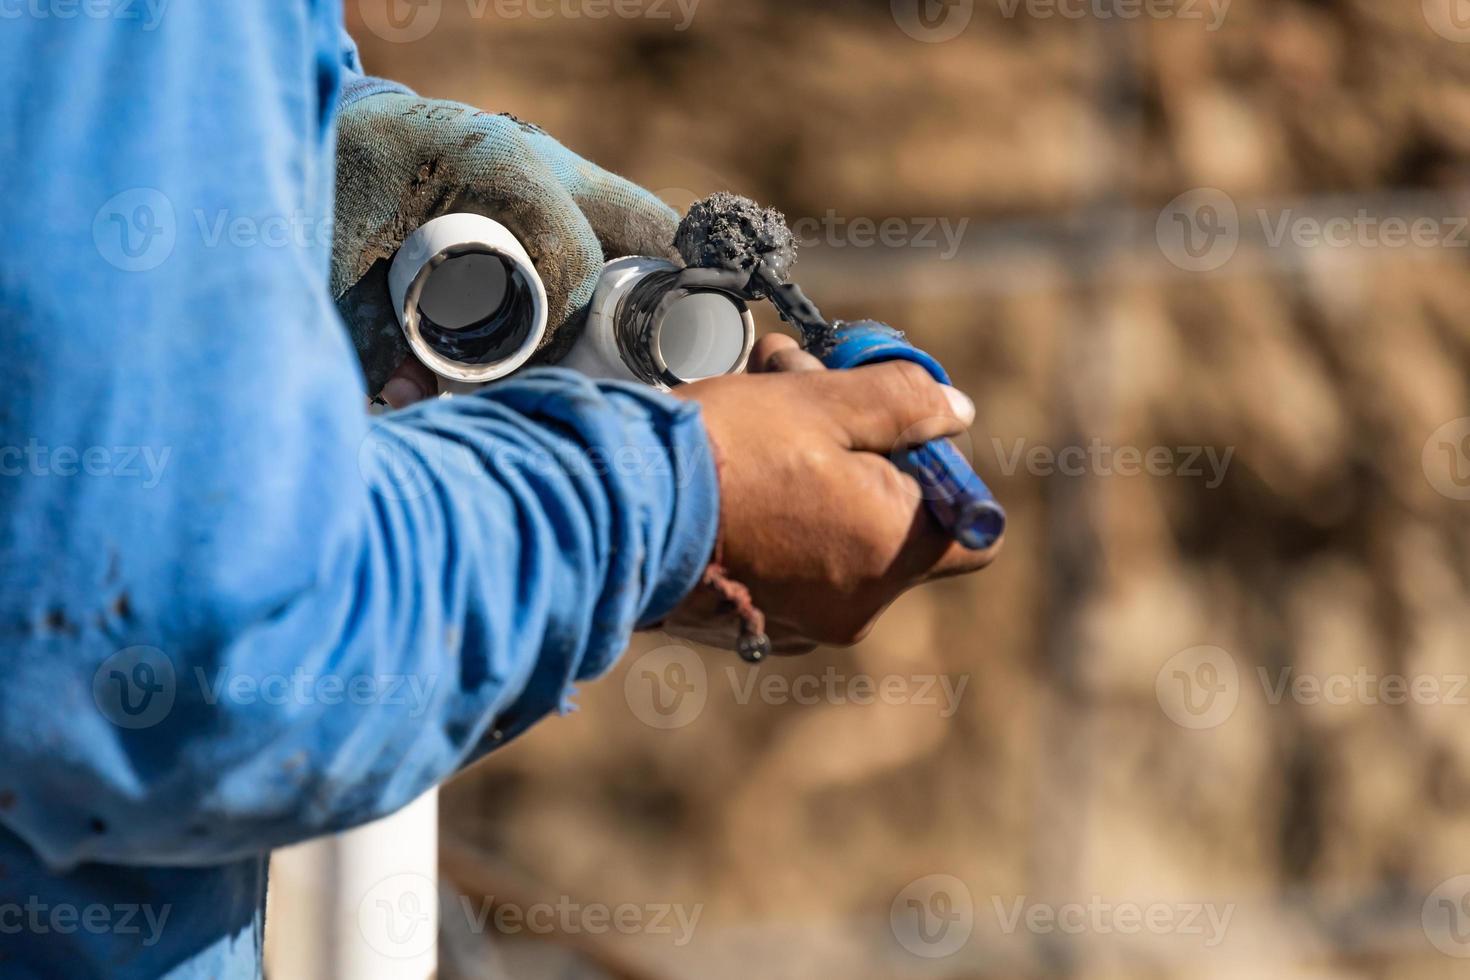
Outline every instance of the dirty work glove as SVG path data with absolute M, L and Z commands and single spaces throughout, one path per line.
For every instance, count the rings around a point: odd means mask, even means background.
M 462 210 L 487 216 L 507 226 L 524 245 L 544 282 L 548 297 L 548 331 L 536 360 L 552 363 L 564 354 L 579 333 L 604 259 L 636 254 L 670 257 L 679 215 L 647 191 L 580 158 L 537 127 L 509 116 L 487 113 L 463 104 L 395 92 L 368 96 L 344 107 L 338 126 L 336 197 L 331 289 L 361 358 L 370 394 L 376 394 L 411 354 L 392 308 L 386 277 L 391 259 L 405 238 L 429 219 Z

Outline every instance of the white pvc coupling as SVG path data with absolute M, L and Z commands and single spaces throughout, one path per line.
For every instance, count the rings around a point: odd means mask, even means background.
M 729 294 L 686 290 L 669 283 L 660 294 L 670 300 L 648 324 L 634 324 L 639 315 L 629 308 L 630 295 L 647 278 L 679 271 L 672 262 L 648 257 L 625 257 L 606 263 L 591 303 L 585 331 L 560 364 L 593 377 L 637 381 L 660 388 L 743 371 L 754 343 L 755 321 L 743 302 Z
M 473 213 L 453 213 L 430 220 L 407 238 L 391 262 L 388 276 L 390 295 L 411 350 L 435 373 L 451 381 L 474 384 L 500 379 L 524 365 L 538 347 L 547 329 L 548 303 L 544 285 L 524 247 L 508 229 L 492 219 Z

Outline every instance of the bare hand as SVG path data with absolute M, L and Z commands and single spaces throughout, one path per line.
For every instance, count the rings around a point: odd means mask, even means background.
M 750 588 L 755 604 L 766 613 L 768 631 L 777 652 L 799 652 L 819 643 L 846 645 L 861 640 L 887 605 L 909 588 L 934 578 L 976 571 L 991 563 L 1001 544 L 983 552 L 968 551 L 944 534 L 929 514 L 917 482 L 894 466 L 888 453 L 932 439 L 960 434 L 974 419 L 974 405 L 960 393 L 937 383 L 918 365 L 896 362 L 831 373 L 787 336 L 767 336 L 756 346 L 749 375 L 713 379 L 678 388 L 673 394 L 701 403 L 707 430 L 720 458 L 723 564 L 732 576 Z M 709 591 L 701 588 L 678 610 L 666 628 L 700 642 L 732 646 L 739 626 Z

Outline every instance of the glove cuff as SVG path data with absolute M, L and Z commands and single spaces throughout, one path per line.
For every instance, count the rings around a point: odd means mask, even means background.
M 345 110 L 363 99 L 380 94 L 392 94 L 415 95 L 412 90 L 397 82 L 373 76 L 355 76 L 344 81 L 339 101 L 339 110 Z

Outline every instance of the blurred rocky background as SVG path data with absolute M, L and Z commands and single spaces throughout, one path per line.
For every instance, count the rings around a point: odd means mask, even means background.
M 1005 556 L 986 574 L 906 596 L 862 646 L 761 667 L 655 635 L 641 638 L 613 675 L 583 689 L 578 713 L 550 722 L 466 774 L 445 792 L 445 977 L 672 978 L 1432 978 L 1470 975 L 1470 571 L 1470 4 L 1457 0 L 946 0 L 430 0 L 386 22 L 376 0 L 347 3 L 370 72 L 539 123 L 585 155 L 656 190 L 675 207 L 727 187 L 784 209 L 807 243 L 797 274 L 830 315 L 891 321 L 941 358 L 979 405 L 974 458 L 1013 516 Z M 492 911 L 563 907 L 531 925 Z

